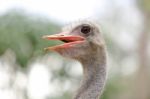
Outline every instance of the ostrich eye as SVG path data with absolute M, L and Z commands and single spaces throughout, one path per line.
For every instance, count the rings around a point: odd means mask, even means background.
M 85 25 L 81 27 L 81 31 L 83 34 L 87 34 L 91 32 L 91 27 L 87 25 Z

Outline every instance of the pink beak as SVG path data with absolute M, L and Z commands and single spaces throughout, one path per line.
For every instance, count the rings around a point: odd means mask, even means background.
M 43 39 L 52 40 L 59 40 L 66 41 L 68 42 L 60 45 L 59 45 L 46 48 L 44 49 L 47 50 L 54 50 L 68 48 L 74 46 L 72 45 L 83 43 L 85 39 L 84 37 L 75 35 L 69 35 L 69 33 L 64 32 L 62 33 L 51 35 L 46 35 L 42 37 Z

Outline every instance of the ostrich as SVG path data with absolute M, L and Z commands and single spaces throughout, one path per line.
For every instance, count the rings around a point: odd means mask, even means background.
M 76 24 L 74 24 L 64 29 L 62 33 L 51 35 L 47 35 L 43 36 L 44 39 L 51 40 L 60 40 L 64 42 L 64 44 L 59 45 L 45 48 L 45 50 L 50 50 L 58 52 L 61 56 L 69 58 L 74 59 L 80 62 L 82 66 L 83 70 L 83 78 L 81 84 L 73 98 L 74 99 L 99 99 L 103 91 L 105 85 L 106 77 L 106 50 L 104 40 L 101 34 L 101 32 L 98 25 L 93 22 L 84 20 L 84 21 L 79 22 Z

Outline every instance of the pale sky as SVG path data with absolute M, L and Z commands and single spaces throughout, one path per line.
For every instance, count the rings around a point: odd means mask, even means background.
M 0 0 L 0 13 L 2 13 L 7 11 L 10 9 L 22 9 L 29 13 L 37 15 L 41 15 L 58 21 L 59 22 L 63 22 L 67 23 L 71 21 L 76 21 L 80 19 L 90 18 L 94 19 L 95 17 L 96 19 L 97 13 L 103 17 L 105 17 L 111 14 L 109 14 L 112 9 L 112 5 L 114 5 L 114 4 L 121 7 L 122 8 L 129 8 L 129 9 L 135 4 L 133 4 L 135 0 L 110 0 L 112 1 L 106 0 Z
M 4 12 L 10 9 L 15 8 L 19 8 L 24 9 L 28 12 L 31 13 L 38 14 L 50 17 L 50 18 L 55 19 L 59 21 L 66 22 L 75 20 L 85 18 L 90 18 L 94 16 L 98 8 L 99 12 L 101 9 L 102 11 L 104 10 L 104 6 L 105 4 L 104 0 L 0 0 L 0 12 Z

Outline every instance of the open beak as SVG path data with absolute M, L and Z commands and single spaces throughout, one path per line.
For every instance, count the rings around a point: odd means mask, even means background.
M 46 35 L 42 37 L 43 39 L 52 40 L 59 40 L 64 42 L 64 44 L 54 46 L 45 48 L 45 50 L 52 50 L 63 49 L 72 47 L 77 44 L 83 43 L 85 39 L 84 37 L 75 35 L 69 35 L 71 34 L 64 32 L 66 33 L 62 33 L 51 35 Z

